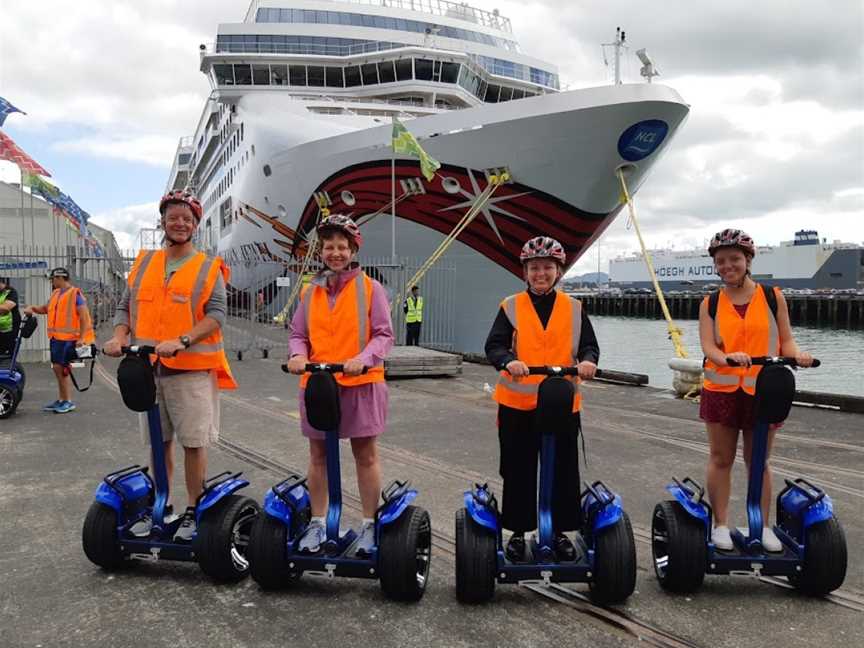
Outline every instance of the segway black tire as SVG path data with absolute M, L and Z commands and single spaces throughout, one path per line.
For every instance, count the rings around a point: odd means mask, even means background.
M 428 583 L 431 560 L 431 521 L 427 510 L 408 505 L 401 515 L 394 521 L 381 527 L 378 544 L 379 577 L 382 590 L 386 597 L 393 600 L 410 602 L 419 601 L 424 594 Z
M 678 593 L 694 592 L 700 588 L 704 580 L 707 557 L 707 548 L 704 524 L 686 512 L 678 502 L 670 500 L 658 503 L 653 512 L 651 529 L 652 539 L 652 555 L 655 573 L 662 588 L 668 591 Z M 664 541 L 666 554 L 658 554 Z M 663 566 L 657 561 L 665 556 L 667 560 Z M 665 541 L 660 538 L 665 535 Z
M 288 529 L 284 523 L 263 512 L 257 516 L 250 533 L 249 548 L 250 573 L 253 579 L 262 590 L 273 591 L 286 588 L 299 579 L 299 574 L 291 572 L 288 565 L 287 554 Z
M 204 512 L 193 543 L 193 550 L 203 572 L 213 580 L 219 582 L 237 582 L 249 575 L 248 547 L 251 527 L 261 508 L 253 499 L 238 495 L 229 495 Z
M 479 604 L 491 600 L 494 594 L 497 564 L 496 555 L 496 536 L 494 532 L 476 523 L 464 507 L 456 512 L 455 521 L 456 551 L 456 595 L 459 602 L 467 604 Z
M 811 596 L 824 596 L 840 587 L 845 579 L 847 568 L 847 548 L 844 530 L 837 519 L 833 517 L 807 528 L 805 550 L 805 558 L 801 573 L 789 576 L 788 580 L 800 591 Z
M 592 601 L 603 604 L 623 602 L 635 591 L 636 577 L 636 551 L 632 528 L 628 515 L 625 511 L 615 524 L 600 531 L 596 538 L 595 561 L 595 569 L 589 584 Z
M 0 419 L 4 419 L 8 418 L 14 414 L 21 400 L 21 390 L 13 386 L 0 385 Z
M 117 515 L 115 509 L 100 502 L 92 502 L 84 521 L 82 532 L 82 544 L 85 554 L 90 561 L 106 570 L 114 570 L 129 564 L 122 553 L 117 532 Z

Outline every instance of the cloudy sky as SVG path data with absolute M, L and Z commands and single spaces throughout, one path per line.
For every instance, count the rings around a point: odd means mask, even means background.
M 604 67 L 599 43 L 611 41 L 617 24 L 626 29 L 631 50 L 625 61 L 625 81 L 639 81 L 635 49 L 646 47 L 662 73 L 658 81 L 674 87 L 692 106 L 689 121 L 640 193 L 636 204 L 649 245 L 663 247 L 701 246 L 714 230 L 727 225 L 745 227 L 761 245 L 789 239 L 797 228 L 816 227 L 827 238 L 864 242 L 864 4 L 859 0 L 726 0 L 719 2 L 684 0 L 641 1 L 625 0 L 474 0 L 471 4 L 509 16 L 524 52 L 558 64 L 563 83 L 572 89 L 608 83 L 612 73 Z M 214 41 L 217 23 L 240 21 L 248 5 L 248 0 L 3 0 L 0 12 L 0 94 L 29 114 L 8 117 L 4 131 L 51 172 L 58 185 L 94 216 L 95 221 L 118 232 L 121 245 L 129 245 L 140 226 L 151 226 L 178 139 L 192 132 L 210 88 L 198 69 L 198 43 Z M 635 235 L 621 219 L 602 237 L 600 249 L 603 270 L 609 257 L 636 248 Z M 596 249 L 579 261 L 576 271 L 597 269 Z M 17 169 L 0 161 L 0 178 L 17 182 Z

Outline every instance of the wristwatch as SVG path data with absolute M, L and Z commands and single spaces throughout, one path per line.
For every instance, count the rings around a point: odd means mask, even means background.
M 180 335 L 179 338 L 180 343 L 186 348 L 188 349 L 191 345 L 191 338 L 187 335 Z

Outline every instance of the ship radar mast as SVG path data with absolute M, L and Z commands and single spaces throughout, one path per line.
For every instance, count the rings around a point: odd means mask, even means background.
M 625 42 L 626 40 L 626 33 L 620 27 L 616 27 L 616 36 L 614 41 L 610 43 L 605 43 L 601 45 L 604 59 L 604 64 L 608 67 L 609 63 L 606 57 L 606 47 L 612 47 L 614 50 L 614 71 L 615 85 L 619 85 L 622 83 L 621 76 L 621 56 L 622 50 L 626 48 Z

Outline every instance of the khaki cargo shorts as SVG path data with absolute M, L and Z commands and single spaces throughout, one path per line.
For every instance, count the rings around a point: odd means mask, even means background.
M 164 441 L 170 441 L 176 437 L 182 446 L 190 448 L 209 447 L 218 440 L 220 424 L 220 407 L 216 371 L 189 371 L 181 373 L 155 376 L 162 431 Z M 146 412 L 139 415 L 139 425 L 145 445 L 150 443 Z

